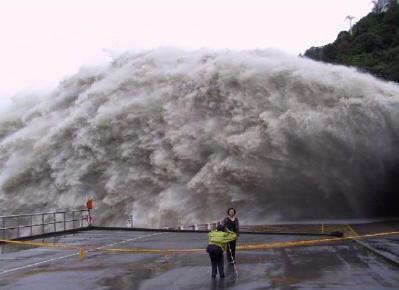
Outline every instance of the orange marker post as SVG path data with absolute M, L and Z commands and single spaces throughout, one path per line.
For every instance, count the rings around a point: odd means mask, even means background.
M 92 208 L 93 210 L 93 198 L 89 198 L 86 203 L 86 207 L 88 211 L 88 216 L 87 218 L 88 226 L 91 226 L 92 221 L 91 212 Z

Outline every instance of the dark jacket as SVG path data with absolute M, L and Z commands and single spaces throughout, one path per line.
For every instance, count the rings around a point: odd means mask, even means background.
M 240 233 L 239 222 L 238 218 L 235 218 L 234 221 L 232 221 L 227 217 L 223 220 L 223 224 L 227 227 L 227 229 L 237 234 L 238 236 Z

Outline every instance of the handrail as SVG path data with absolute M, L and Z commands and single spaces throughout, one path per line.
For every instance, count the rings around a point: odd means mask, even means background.
M 57 225 L 62 224 L 61 229 L 63 230 L 79 228 L 83 228 L 83 221 L 87 220 L 87 225 L 91 226 L 91 219 L 90 210 L 86 209 L 79 209 L 75 210 L 60 210 L 52 212 L 48 212 L 28 214 L 0 216 L 0 231 L 2 239 L 6 238 L 17 238 L 21 237 L 21 232 L 23 237 L 30 237 L 38 232 L 42 234 L 56 232 L 60 230 L 59 226 L 57 230 Z M 26 235 L 27 231 L 22 229 L 30 228 L 30 234 Z M 48 225 L 52 225 L 52 231 L 48 231 Z M 79 222 L 77 226 L 75 223 Z M 40 230 L 37 230 L 38 226 Z
M 60 214 L 74 212 L 84 212 L 88 210 L 86 209 L 81 209 L 79 210 L 67 210 L 63 211 L 47 212 L 42 213 L 26 214 L 14 215 L 0 216 L 0 219 L 5 218 L 25 217 L 32 216 L 48 215 L 53 214 Z
M 17 226 L 2 228 L 0 226 L 0 231 L 3 230 L 13 229 L 22 228 L 36 227 L 44 225 L 53 225 L 55 222 L 55 224 L 64 223 L 64 220 L 60 221 L 52 222 L 41 224 L 37 224 Z M 80 219 L 75 219 L 65 220 L 65 222 L 70 222 L 74 221 L 87 220 L 84 218 L 78 218 Z

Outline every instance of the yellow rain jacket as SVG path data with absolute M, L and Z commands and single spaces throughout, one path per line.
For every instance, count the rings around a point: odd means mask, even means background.
M 235 233 L 228 230 L 224 231 L 220 231 L 214 230 L 208 233 L 209 243 L 210 244 L 216 245 L 222 248 L 223 251 L 226 251 L 227 243 L 233 241 L 237 239 L 237 235 Z

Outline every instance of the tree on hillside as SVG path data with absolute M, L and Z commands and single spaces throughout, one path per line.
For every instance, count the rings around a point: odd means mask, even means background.
M 368 72 L 384 79 L 399 82 L 399 3 L 395 0 L 391 0 L 389 8 L 387 11 L 380 13 L 371 13 L 361 19 L 353 26 L 351 34 L 345 31 L 340 32 L 335 42 L 321 47 L 312 47 L 306 51 L 304 55 L 315 60 L 320 61 L 357 67 L 359 70 Z M 374 1 L 375 5 L 382 3 Z

